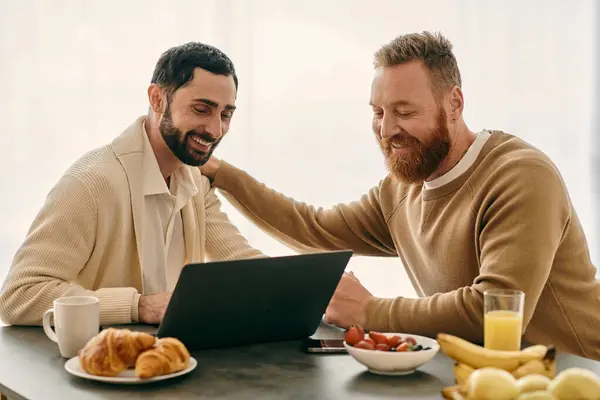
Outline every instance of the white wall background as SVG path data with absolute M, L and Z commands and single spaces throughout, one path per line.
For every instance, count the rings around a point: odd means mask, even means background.
M 167 47 L 196 39 L 219 46 L 234 60 L 240 80 L 238 111 L 218 155 L 244 168 L 270 186 L 300 200 L 324 207 L 356 199 L 385 176 L 383 161 L 370 129 L 369 93 L 374 50 L 400 33 L 439 29 L 453 41 L 463 77 L 466 102 L 465 119 L 472 129 L 501 129 L 516 134 L 550 154 L 562 172 L 591 245 L 593 259 L 598 264 L 600 236 L 594 222 L 596 215 L 592 193 L 592 138 L 595 33 L 594 0 L 527 0 L 498 2 L 474 0 L 410 1 L 390 0 L 316 0 L 290 1 L 262 0 L 182 0 L 170 3 L 163 1 L 0 0 L 0 130 L 3 141 L 0 151 L 0 176 L 3 194 L 0 198 L 0 280 L 4 277 L 14 254 L 50 188 L 69 165 L 84 152 L 108 142 L 147 109 L 146 89 L 157 58 Z M 414 295 L 398 259 L 355 258 L 349 265 L 376 296 Z M 272 256 L 292 252 L 263 234 L 226 204 L 226 210 L 254 245 Z

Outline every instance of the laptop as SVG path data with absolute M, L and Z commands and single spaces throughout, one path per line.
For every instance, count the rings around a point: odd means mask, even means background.
M 161 323 L 156 333 L 157 337 L 175 337 L 182 341 L 190 351 L 306 338 L 317 331 L 327 306 L 353 253 L 348 250 L 307 254 L 217 262 L 189 264 L 183 268 Z

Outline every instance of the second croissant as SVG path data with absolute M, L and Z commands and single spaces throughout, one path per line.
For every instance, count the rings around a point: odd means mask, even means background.
M 180 371 L 184 369 L 188 366 L 190 355 L 184 344 L 177 339 L 168 337 L 159 339 L 155 343 L 154 347 L 144 352 L 138 357 L 135 368 L 135 372 L 137 377 L 144 379 L 150 378 L 156 376 L 168 374 Z

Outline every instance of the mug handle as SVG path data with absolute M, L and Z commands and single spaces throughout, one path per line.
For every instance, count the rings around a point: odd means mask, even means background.
M 49 339 L 57 343 L 58 339 L 55 333 L 52 329 L 50 325 L 50 319 L 54 313 L 54 309 L 50 309 L 45 312 L 45 313 L 43 317 L 43 326 L 44 332 L 45 332 Z

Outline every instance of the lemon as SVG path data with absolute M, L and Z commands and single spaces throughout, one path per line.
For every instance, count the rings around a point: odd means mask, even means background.
M 600 400 L 600 378 L 591 371 L 581 368 L 570 368 L 559 373 L 550 384 L 548 389 L 556 400 Z
M 506 371 L 501 369 L 488 367 L 475 370 L 469 377 L 467 384 L 467 400 L 513 400 L 519 395 L 519 391 L 516 380 L 513 375 Z
M 551 379 L 545 376 L 537 374 L 531 374 L 523 377 L 517 380 L 517 386 L 519 389 L 520 393 L 532 392 L 541 390 L 543 391 L 547 389 L 549 384 L 551 383 Z

